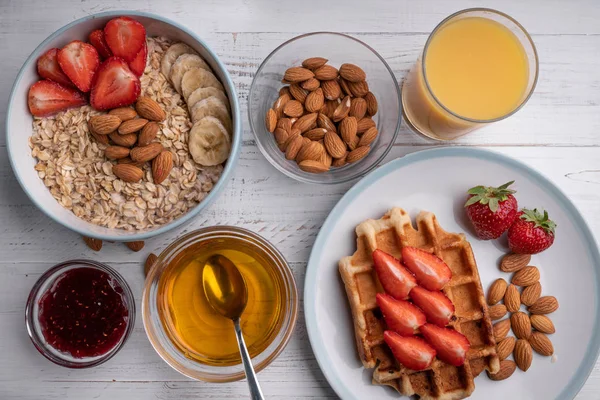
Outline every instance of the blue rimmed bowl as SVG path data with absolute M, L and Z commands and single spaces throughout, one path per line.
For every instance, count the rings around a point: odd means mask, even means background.
M 151 13 L 128 11 L 111 11 L 90 15 L 72 22 L 53 33 L 38 46 L 27 59 L 18 74 L 11 92 L 6 120 L 6 137 L 8 154 L 15 175 L 22 188 L 36 206 L 54 221 L 85 236 L 114 241 L 129 241 L 142 240 L 165 232 L 189 221 L 211 203 L 222 191 L 232 174 L 239 155 L 242 134 L 240 108 L 234 84 L 225 66 L 210 47 L 191 30 L 173 21 Z M 172 40 L 185 42 L 193 48 L 206 60 L 222 83 L 229 98 L 233 124 L 233 131 L 231 152 L 220 178 L 211 191 L 197 206 L 178 218 L 157 228 L 141 231 L 128 231 L 121 229 L 103 227 L 84 221 L 62 206 L 54 199 L 34 169 L 36 161 L 31 155 L 28 140 L 32 132 L 32 118 L 27 105 L 28 88 L 39 79 L 36 70 L 36 62 L 40 55 L 51 48 L 63 46 L 72 40 L 87 38 L 91 31 L 102 28 L 108 21 L 117 16 L 129 16 L 139 21 L 145 26 L 148 36 L 164 36 Z

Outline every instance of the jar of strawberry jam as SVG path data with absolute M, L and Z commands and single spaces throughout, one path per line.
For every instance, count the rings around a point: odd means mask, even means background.
M 41 276 L 32 289 L 27 302 L 26 311 L 26 325 L 31 340 L 40 353 L 56 364 L 71 368 L 84 368 L 98 365 L 106 361 L 116 354 L 124 344 L 133 329 L 135 318 L 135 305 L 132 291 L 122 276 L 109 266 L 90 260 L 71 260 L 54 266 Z

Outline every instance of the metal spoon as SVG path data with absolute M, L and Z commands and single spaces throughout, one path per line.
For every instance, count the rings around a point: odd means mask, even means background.
M 233 262 L 226 257 L 218 254 L 210 257 L 205 264 L 203 270 L 203 287 L 208 301 L 214 310 L 226 317 L 233 320 L 235 332 L 246 376 L 252 399 L 263 400 L 264 398 L 253 367 L 252 362 L 244 341 L 240 324 L 240 317 L 246 306 L 248 298 L 246 284 L 240 272 Z

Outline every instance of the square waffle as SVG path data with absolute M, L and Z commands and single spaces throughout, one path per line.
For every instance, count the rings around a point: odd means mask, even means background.
M 415 229 L 407 212 L 400 208 L 393 208 L 378 220 L 367 220 L 356 226 L 357 250 L 353 255 L 340 259 L 339 269 L 348 297 L 354 321 L 356 343 L 361 360 L 365 368 L 374 368 L 373 383 L 392 387 L 402 394 L 409 396 L 416 395 L 423 399 L 441 400 L 462 399 L 469 396 L 475 389 L 474 380 L 484 369 L 494 373 L 499 370 L 499 359 L 496 353 L 493 329 L 472 249 L 464 234 L 448 233 L 440 227 L 434 214 L 423 211 L 417 216 Z M 465 364 L 459 368 L 445 363 L 436 358 L 430 367 L 423 371 L 414 371 L 401 366 L 395 359 L 382 337 L 387 325 L 376 303 L 376 293 L 383 291 L 374 269 L 372 253 L 375 249 L 380 249 L 401 260 L 401 249 L 406 246 L 418 247 L 436 255 L 445 261 L 452 271 L 452 279 L 442 290 L 455 306 L 455 313 L 449 325 L 467 337 L 471 345 Z

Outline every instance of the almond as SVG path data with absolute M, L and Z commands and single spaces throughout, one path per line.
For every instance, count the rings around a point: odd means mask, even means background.
M 132 242 L 127 242 L 125 243 L 128 248 L 135 252 L 137 252 L 144 248 L 145 242 L 143 241 L 134 241 Z
M 527 314 L 523 312 L 519 311 L 512 314 L 510 318 L 512 330 L 517 338 L 522 339 L 528 339 L 531 334 L 531 325 L 530 320 Z
M 303 141 L 301 136 L 295 136 L 295 137 L 290 140 L 292 141 L 288 141 L 285 154 L 286 159 L 291 160 L 295 159 L 303 145 Z
M 489 309 L 489 314 L 492 321 L 502 319 L 507 313 L 507 309 L 505 305 L 503 304 L 495 304 L 497 305 L 490 306 Z
M 328 100 L 334 100 L 338 99 L 341 95 L 341 89 L 337 81 L 335 80 L 329 80 L 327 81 L 323 81 L 321 84 L 321 88 L 323 91 L 324 97 Z
M 308 69 L 303 67 L 291 67 L 286 70 L 284 74 L 284 78 L 282 78 L 288 82 L 294 83 L 302 82 L 314 77 L 315 73 Z
M 508 287 L 505 293 L 504 299 L 504 303 L 509 311 L 513 313 L 519 311 L 520 305 L 521 305 L 520 298 L 520 294 L 517 287 L 511 283 Z
M 144 269 L 144 274 L 147 276 L 150 270 L 157 260 L 158 257 L 153 253 L 150 253 L 147 258 L 145 262 Z
M 138 115 L 136 111 L 132 108 L 130 107 L 122 107 L 114 109 L 113 109 L 108 112 L 109 115 L 113 115 L 117 117 L 123 122 L 137 117 Z
M 351 103 L 351 100 L 349 96 L 346 96 L 337 107 L 334 112 L 332 120 L 335 122 L 341 121 L 343 119 L 348 115 Z
M 331 131 L 327 131 L 324 137 L 324 141 L 325 147 L 328 153 L 334 158 L 338 158 L 343 157 L 346 152 L 346 146 L 340 137 L 335 133 Z
M 525 287 L 532 285 L 540 280 L 540 273 L 537 267 L 532 266 L 528 266 L 521 269 L 514 274 L 511 281 L 515 285 Z
M 137 162 L 133 161 L 130 157 L 127 157 L 119 159 L 117 161 L 118 164 L 131 164 L 138 167 L 141 167 L 146 163 L 142 162 Z
M 348 82 L 348 86 L 352 94 L 353 95 L 357 97 L 362 97 L 366 95 L 369 91 L 369 87 L 366 81 L 360 81 L 358 82 Z
M 367 146 L 371 144 L 376 138 L 378 134 L 378 132 L 377 128 L 373 127 L 371 128 L 370 128 L 365 132 L 363 134 L 360 138 L 360 140 L 358 144 L 358 146 Z
M 529 342 L 534 351 L 543 356 L 551 356 L 554 352 L 553 346 L 551 340 L 544 334 L 540 332 L 533 332 L 529 338 Z
M 90 128 L 90 134 L 97 142 L 102 144 L 107 145 L 109 144 L 109 137 L 106 135 L 101 135 L 96 133 L 92 130 Z
M 531 256 L 526 254 L 512 254 L 512 253 L 503 257 L 501 261 L 500 268 L 503 272 L 515 272 L 527 266 L 531 260 Z
M 332 166 L 336 167 L 340 167 L 345 165 L 346 163 L 347 165 L 346 157 L 347 159 L 348 152 L 346 151 L 342 157 L 333 159 L 332 164 Z
M 301 103 L 304 103 L 308 94 L 308 92 L 297 84 L 293 84 L 289 86 L 289 91 L 291 95 L 293 98 Z
M 493 325 L 493 331 L 494 337 L 496 342 L 498 342 L 505 338 L 510 330 L 510 325 L 511 327 L 510 321 L 509 319 L 505 319 L 498 322 Z
M 302 66 L 307 69 L 314 70 L 319 68 L 326 64 L 328 61 L 327 59 L 320 57 L 312 57 L 307 59 L 306 59 L 302 62 Z
M 302 82 L 300 86 L 304 89 L 308 91 L 313 91 L 319 88 L 320 86 L 320 81 L 315 78 L 311 78 L 307 80 L 303 82 Z
M 529 286 L 524 289 L 521 294 L 521 303 L 527 306 L 531 306 L 538 300 L 541 295 L 542 288 L 540 283 L 537 282 Z
M 357 134 L 361 134 L 365 132 L 372 127 L 376 126 L 375 122 L 369 117 L 364 117 L 358 121 L 357 128 Z
M 545 315 L 530 315 L 530 321 L 533 328 L 540 332 L 547 334 L 551 334 L 555 333 L 555 328 L 553 323 L 550 318 Z
M 153 181 L 156 184 L 160 184 L 169 176 L 171 171 L 173 167 L 173 162 L 172 153 L 168 150 L 164 150 L 157 156 L 152 161 L 152 168 L 151 166 Z
M 353 64 L 345 63 L 340 66 L 339 74 L 346 80 L 350 82 L 355 82 L 364 81 L 366 78 L 366 73 L 359 67 Z
M 275 136 L 276 143 L 280 145 L 284 143 L 289 139 L 289 132 L 281 128 L 276 128 L 274 134 L 274 138 Z
M 499 278 L 490 285 L 488 292 L 488 296 L 487 300 L 489 305 L 493 305 L 497 303 L 504 298 L 508 284 L 503 278 Z
M 353 95 L 349 87 L 349 82 L 342 78 L 339 79 L 339 84 L 344 94 L 344 95 L 348 95 L 352 97 Z
M 119 134 L 130 134 L 136 132 L 140 130 L 148 123 L 147 119 L 140 118 L 137 118 L 122 122 L 118 129 Z
M 341 99 L 337 99 L 335 100 L 326 100 L 324 108 L 325 108 L 325 112 L 321 112 L 324 114 L 329 118 L 332 119 L 335 111 L 338 106 L 341 102 Z
M 310 143 L 305 143 L 302 147 L 298 153 L 296 157 L 296 162 L 299 163 L 306 160 L 311 160 L 316 161 L 319 159 L 321 152 L 321 147 L 318 142 L 310 141 Z
M 137 147 L 133 148 L 130 152 L 130 156 L 133 161 L 144 162 L 149 161 L 153 159 L 165 149 L 161 144 L 155 142 L 143 147 Z
M 126 135 L 121 135 L 116 132 L 112 132 L 114 133 L 109 134 L 109 137 L 116 145 L 124 147 L 132 147 L 138 140 L 138 135 L 134 133 Z
M 327 130 L 323 128 L 314 128 L 305 133 L 304 132 L 304 137 L 306 137 L 314 141 L 318 141 L 324 138 L 325 134 L 326 134 Z
M 268 132 L 272 133 L 275 129 L 277 122 L 277 116 L 275 110 L 271 109 L 270 107 L 266 114 L 265 120 L 265 124 L 268 131 Z
M 92 116 L 89 121 L 89 126 L 90 130 L 91 130 L 99 135 L 107 135 L 117 130 L 121 123 L 121 119 L 114 115 L 106 114 L 101 115 Z
M 337 78 L 338 74 L 338 70 L 334 67 L 330 65 L 325 64 L 314 71 L 314 75 L 317 80 L 324 81 L 333 80 Z M 322 83 L 323 86 L 323 82 Z
M 115 176 L 126 182 L 131 183 L 139 182 L 143 176 L 143 171 L 138 167 L 132 164 L 118 164 L 112 166 L 112 171 Z
M 538 299 L 533 305 L 528 308 L 529 312 L 533 314 L 549 314 L 555 311 L 559 308 L 559 304 L 557 300 L 554 296 L 543 296 Z
M 496 346 L 497 355 L 501 361 L 507 358 L 513 352 L 516 342 L 516 338 L 512 337 L 507 337 L 498 342 Z
M 344 142 L 348 144 L 353 143 L 356 137 L 357 127 L 357 121 L 355 117 L 348 116 L 342 120 L 338 126 L 339 131 L 341 137 Z
M 362 98 L 353 98 L 351 101 L 351 106 L 349 111 L 349 115 L 354 117 L 358 120 L 357 121 L 361 119 L 366 115 L 367 109 L 367 102 Z
M 319 88 L 308 94 L 305 103 L 305 107 L 308 112 L 318 112 L 324 105 L 325 97 L 324 99 L 323 89 Z
M 152 121 L 163 121 L 166 117 L 166 113 L 162 108 L 156 101 L 149 97 L 145 96 L 140 96 L 137 101 L 135 107 L 138 114 L 143 118 Z
M 317 126 L 333 132 L 337 132 L 337 128 L 335 124 L 325 115 L 321 113 L 319 113 L 317 119 Z
M 139 135 L 137 143 L 140 147 L 146 146 L 150 144 L 156 137 L 159 131 L 159 127 L 158 123 L 154 122 L 148 122 L 142 129 Z
M 276 129 L 277 128 L 281 128 L 285 130 L 289 133 L 290 132 L 292 128 L 292 124 L 291 119 L 287 118 L 282 118 L 277 121 Z
M 521 370 L 526 371 L 528 370 L 531 364 L 533 356 L 532 352 L 532 348 L 528 341 L 524 339 L 518 339 L 513 352 L 513 356 L 516 364 Z
M 372 116 L 376 114 L 378 110 L 378 104 L 376 98 L 373 93 L 369 91 L 364 97 L 365 102 L 366 100 L 367 107 L 367 111 L 370 116 Z
M 303 133 L 311 129 L 311 128 L 316 122 L 318 114 L 314 112 L 313 113 L 307 114 L 306 114 L 301 117 L 293 124 L 293 128 L 299 129 L 301 133 Z
M 289 95 L 291 98 L 292 96 L 290 92 L 289 87 L 290 86 L 284 86 L 278 91 L 279 96 L 283 96 L 285 94 Z
M 304 108 L 302 104 L 302 103 L 297 100 L 292 100 L 288 102 L 284 105 L 283 112 L 286 116 L 298 118 L 304 114 Z
M 353 163 L 363 158 L 368 154 L 370 150 L 370 146 L 360 146 L 362 147 L 357 147 L 348 154 L 346 160 L 349 163 Z
M 292 99 L 291 95 L 288 93 L 284 93 L 283 95 L 279 96 L 277 100 L 274 102 L 273 107 L 272 107 L 275 112 L 276 116 L 279 120 L 283 115 L 283 109 L 286 103 Z
M 129 156 L 130 151 L 128 148 L 120 146 L 108 146 L 105 150 L 105 154 L 106 158 L 114 160 L 127 157 Z
M 488 370 L 487 374 L 489 378 L 494 381 L 500 381 L 504 380 L 508 378 L 513 374 L 516 369 L 516 363 L 511 360 L 502 360 L 500 363 L 500 367 L 498 372 L 492 375 Z
M 318 161 L 312 160 L 305 160 L 298 163 L 298 164 L 301 170 L 311 173 L 321 173 L 329 171 L 329 167 L 325 165 Z
M 360 138 L 357 136 L 355 136 L 353 140 L 351 142 L 347 143 L 348 149 L 351 151 L 355 150 L 358 146 L 359 141 L 360 143 Z M 367 145 L 366 147 L 368 147 Z
M 331 156 L 327 151 L 323 151 L 318 161 L 328 167 L 328 168 L 331 167 L 332 163 L 333 160 Z
M 89 248 L 96 252 L 101 250 L 103 244 L 102 240 L 85 236 L 82 236 L 83 240 Z

